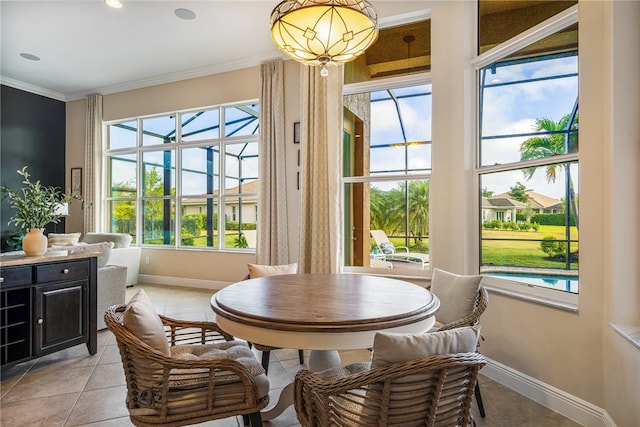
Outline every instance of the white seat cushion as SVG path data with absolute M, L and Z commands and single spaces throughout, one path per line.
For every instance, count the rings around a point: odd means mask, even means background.
M 443 354 L 467 353 L 476 351 L 480 330 L 480 325 L 472 327 L 465 327 L 444 331 L 420 334 L 398 334 L 377 332 L 375 336 L 371 361 L 371 367 L 373 368 L 387 364 L 417 359 Z
M 440 299 L 440 306 L 436 314 L 437 321 L 442 324 L 447 324 L 460 319 L 470 314 L 473 310 L 477 298 L 482 277 L 481 275 L 460 275 L 444 271 L 436 268 L 433 272 L 430 291 Z
M 249 273 L 250 278 L 256 278 L 275 275 L 292 274 L 296 274 L 298 265 L 295 263 L 283 265 L 261 265 L 248 263 L 248 267 Z

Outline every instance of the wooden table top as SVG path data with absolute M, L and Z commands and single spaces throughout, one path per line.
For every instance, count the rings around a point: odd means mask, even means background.
M 304 332 L 353 332 L 392 328 L 419 322 L 434 315 L 439 306 L 439 300 L 426 289 L 408 282 L 383 277 L 351 274 L 293 274 L 263 277 L 239 282 L 226 287 L 212 296 L 211 305 L 217 316 L 243 324 L 267 329 Z

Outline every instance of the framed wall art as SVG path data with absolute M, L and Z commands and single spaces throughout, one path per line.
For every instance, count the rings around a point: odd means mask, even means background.
M 82 168 L 71 168 L 71 194 L 78 196 L 82 196 Z

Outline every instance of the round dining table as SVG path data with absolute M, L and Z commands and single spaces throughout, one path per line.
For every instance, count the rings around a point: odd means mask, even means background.
M 289 274 L 262 277 L 234 283 L 215 293 L 211 299 L 211 306 L 216 315 L 216 322 L 223 330 L 236 337 L 255 343 L 274 347 L 310 350 L 308 368 L 314 372 L 341 365 L 337 350 L 347 350 L 371 348 L 376 332 L 411 333 L 422 333 L 430 329 L 435 323 L 435 313 L 439 307 L 439 299 L 426 289 L 413 283 L 385 277 L 354 274 Z M 285 387 L 276 406 L 263 414 L 263 419 L 268 420 L 280 414 L 292 402 L 293 394 L 291 385 Z

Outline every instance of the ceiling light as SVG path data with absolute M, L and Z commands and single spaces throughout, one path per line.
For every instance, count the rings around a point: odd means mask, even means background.
M 122 3 L 119 0 L 105 0 L 105 3 L 110 7 L 118 9 L 123 7 Z
M 25 52 L 21 53 L 20 52 L 20 56 L 25 59 L 35 61 L 39 61 L 40 59 L 41 58 L 37 56 L 29 53 L 23 53 Z
M 374 43 L 378 35 L 377 14 L 373 6 L 367 0 L 286 0 L 278 4 L 271 13 L 270 26 L 274 42 L 284 53 L 295 60 L 308 65 L 322 66 L 321 75 L 326 76 L 328 72 L 325 66 L 352 61 Z
M 193 11 L 188 9 L 182 8 L 177 8 L 179 9 L 175 9 L 174 14 L 179 18 L 185 20 L 191 20 L 195 19 L 196 15 Z

